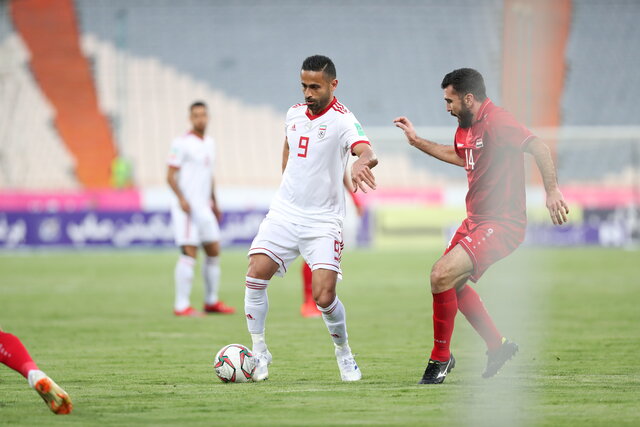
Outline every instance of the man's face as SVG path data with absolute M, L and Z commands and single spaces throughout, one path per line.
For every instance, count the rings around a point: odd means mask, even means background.
M 190 115 L 190 120 L 192 124 L 194 130 L 202 134 L 204 134 L 208 122 L 208 118 L 207 109 L 201 106 L 197 106 L 193 108 L 192 107 Z
M 321 111 L 330 103 L 333 98 L 333 93 L 337 86 L 338 81 L 335 79 L 331 81 L 327 79 L 323 71 L 315 71 L 301 70 L 301 84 L 304 97 L 309 109 L 315 114 Z
M 453 116 L 457 117 L 459 126 L 463 128 L 469 128 L 473 123 L 473 114 L 466 106 L 463 98 L 455 91 L 451 85 L 448 85 L 444 90 L 444 97 L 446 104 L 447 111 Z

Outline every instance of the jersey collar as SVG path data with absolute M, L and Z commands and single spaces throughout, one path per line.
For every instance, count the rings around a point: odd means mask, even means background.
M 192 135 L 199 139 L 199 140 L 204 141 L 204 136 L 201 137 L 192 130 L 191 130 L 187 133 L 190 135 Z
M 306 114 L 306 116 L 310 119 L 308 120 L 313 120 L 322 116 L 323 115 L 334 106 L 337 102 L 337 98 L 334 97 L 332 101 L 319 113 L 317 115 L 313 115 L 307 107 Z
M 484 102 L 481 105 L 475 118 L 475 122 L 473 123 L 477 122 L 482 121 L 486 116 L 493 105 L 492 101 L 488 98 L 486 98 Z

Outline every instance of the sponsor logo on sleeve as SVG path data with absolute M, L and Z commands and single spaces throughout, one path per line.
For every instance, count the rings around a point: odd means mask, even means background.
M 357 122 L 355 122 L 354 125 L 357 131 L 359 136 L 366 136 L 366 135 L 360 124 Z

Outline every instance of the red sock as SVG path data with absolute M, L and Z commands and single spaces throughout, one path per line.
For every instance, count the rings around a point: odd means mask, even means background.
M 14 335 L 0 331 L 0 362 L 23 375 L 26 379 L 28 376 L 28 372 L 34 369 L 38 369 L 37 365 L 32 360 L 27 350 L 18 338 Z
M 458 308 L 456 292 L 455 287 L 444 292 L 433 295 L 433 317 L 434 339 L 434 346 L 431 355 L 431 359 L 446 362 L 450 357 L 450 342 L 454 327 L 454 323 Z
M 312 271 L 308 264 L 304 263 L 302 268 L 303 284 L 303 302 L 313 301 L 312 286 Z
M 469 322 L 485 341 L 489 350 L 493 350 L 501 346 L 502 340 L 502 336 L 496 327 L 479 296 L 471 286 L 467 285 L 457 294 L 458 308 L 464 315 Z

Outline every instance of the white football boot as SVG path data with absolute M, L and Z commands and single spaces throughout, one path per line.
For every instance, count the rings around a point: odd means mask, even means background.
M 268 367 L 272 362 L 272 356 L 268 349 L 263 352 L 259 353 L 254 353 L 255 363 L 255 369 L 252 375 L 252 378 L 254 382 L 266 380 L 268 377 Z
M 342 381 L 357 381 L 362 378 L 362 374 L 358 366 L 350 349 L 347 344 L 346 348 L 339 348 L 337 345 L 335 351 L 336 357 L 340 372 Z

